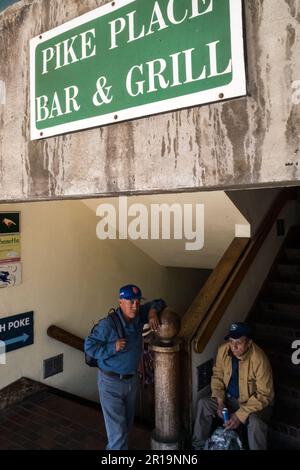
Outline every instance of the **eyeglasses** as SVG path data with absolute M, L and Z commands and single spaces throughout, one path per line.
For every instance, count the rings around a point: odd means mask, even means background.
M 122 299 L 120 300 L 124 300 L 124 301 L 129 303 L 132 304 L 132 305 L 136 303 L 140 304 L 141 300 L 139 299 Z

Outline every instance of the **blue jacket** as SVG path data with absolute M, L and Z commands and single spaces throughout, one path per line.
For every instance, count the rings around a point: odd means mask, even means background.
M 91 334 L 85 340 L 84 345 L 84 349 L 87 354 L 97 359 L 98 367 L 104 371 L 110 371 L 121 374 L 134 374 L 137 372 L 142 350 L 142 335 L 143 325 L 148 322 L 148 313 L 152 307 L 159 313 L 167 306 L 163 299 L 158 299 L 151 302 L 146 303 L 140 306 L 139 314 L 130 322 L 126 321 L 120 308 L 119 307 L 116 311 L 120 318 L 127 342 L 126 347 L 122 350 L 117 352 L 115 346 L 117 339 L 119 339 L 117 332 L 110 322 L 105 318 L 98 323 Z

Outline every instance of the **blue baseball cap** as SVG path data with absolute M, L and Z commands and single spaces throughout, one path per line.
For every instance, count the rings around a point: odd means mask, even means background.
M 248 338 L 252 338 L 252 334 L 250 326 L 246 323 L 240 322 L 233 322 L 230 327 L 229 333 L 223 339 L 227 340 L 230 338 L 237 339 L 243 336 L 247 337 Z
M 129 284 L 120 288 L 119 293 L 119 299 L 132 300 L 136 300 L 134 299 L 141 300 L 142 298 L 142 293 L 140 288 L 135 285 L 131 284 Z

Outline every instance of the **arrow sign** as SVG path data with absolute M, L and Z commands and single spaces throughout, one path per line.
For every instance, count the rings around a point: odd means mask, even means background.
M 23 313 L 19 314 L 8 317 L 0 318 L 0 342 L 2 341 L 6 353 L 28 346 L 33 344 L 34 340 L 33 315 L 33 311 Z
M 12 344 L 20 342 L 26 342 L 29 337 L 30 336 L 25 333 L 23 333 L 23 335 L 4 341 L 6 345 Z

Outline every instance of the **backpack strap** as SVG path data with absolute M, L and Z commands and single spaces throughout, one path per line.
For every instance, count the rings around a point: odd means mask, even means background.
M 120 339 L 121 338 L 125 338 L 125 333 L 119 316 L 117 312 L 113 309 L 111 309 L 108 314 L 108 318 L 110 318 L 114 328 L 116 331 Z

